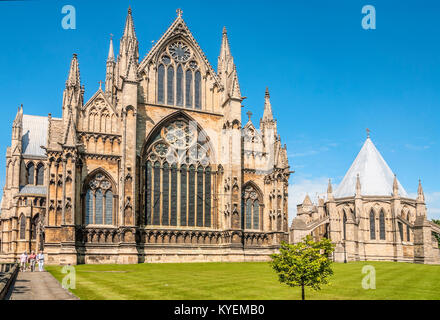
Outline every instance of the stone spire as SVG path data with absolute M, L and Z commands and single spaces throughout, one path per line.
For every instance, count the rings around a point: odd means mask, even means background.
M 397 177 L 398 176 L 394 175 L 393 186 L 393 196 L 396 196 L 396 198 L 399 194 L 399 188 L 398 184 Z
M 116 62 L 115 64 L 114 50 L 113 46 L 112 35 L 110 39 L 109 51 L 106 66 L 106 75 L 105 88 L 105 92 L 108 98 L 113 102 L 113 98 L 114 76 L 115 68 Z
M 138 41 L 136 36 L 135 31 L 131 8 L 129 7 L 124 30 L 123 36 L 120 41 L 120 47 L 118 59 L 119 75 L 126 78 L 131 64 L 135 63 L 135 67 L 137 67 L 139 56 Z
M 69 113 L 72 112 L 74 117 L 73 117 L 75 122 L 77 121 L 78 111 L 82 106 L 83 100 L 84 88 L 81 86 L 79 65 L 78 61 L 77 54 L 73 54 L 67 79 L 66 83 L 66 87 L 63 94 L 63 99 L 62 116 L 66 125 L 69 115 Z
M 229 42 L 226 29 L 224 26 L 223 31 L 222 42 L 220 52 L 218 59 L 218 70 L 217 72 L 221 80 L 222 84 L 225 88 L 225 94 L 224 99 L 233 98 L 238 100 L 242 100 L 241 92 L 239 83 L 238 79 L 238 75 L 232 54 L 231 53 Z
M 129 5 L 124 31 L 123 38 L 132 38 L 136 39 L 135 30 L 132 15 L 132 10 L 130 6 Z
M 110 61 L 113 62 L 115 61 L 114 50 L 112 37 L 113 37 L 111 34 L 110 41 L 108 56 L 107 61 L 110 62 Z
M 333 193 L 333 189 L 331 181 L 331 180 L 330 178 L 328 182 L 327 195 L 327 199 L 328 201 L 332 201 L 334 200 Z
M 425 198 L 423 189 L 420 178 L 419 181 L 418 190 L 417 194 L 418 192 L 417 198 L 417 202 L 422 202 L 420 203 L 424 202 L 423 203 L 425 202 Z
M 80 76 L 79 65 L 76 52 L 75 54 L 74 52 L 70 67 L 67 80 L 66 83 L 66 88 L 71 87 L 75 87 L 80 86 Z
M 21 143 L 22 133 L 23 111 L 23 105 L 20 105 L 22 106 L 18 107 L 17 113 L 15 118 L 13 122 L 12 128 L 12 140 L 20 141 Z
M 227 33 L 226 27 L 224 27 L 223 30 L 222 40 L 219 58 L 218 59 L 218 71 L 219 75 L 222 71 L 227 71 L 222 69 L 227 69 L 227 63 L 234 63 L 233 61 L 233 57 L 232 57 L 228 38 Z
M 270 99 L 270 95 L 268 87 L 266 88 L 265 97 L 265 102 L 264 107 L 263 120 L 264 122 L 269 121 L 273 121 L 273 116 L 271 104 Z

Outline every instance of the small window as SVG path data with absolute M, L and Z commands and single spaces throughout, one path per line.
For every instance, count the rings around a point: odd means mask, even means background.
M 27 169 L 27 184 L 34 184 L 34 165 L 32 162 L 28 164 Z
M 26 229 L 26 219 L 24 215 L 25 214 L 21 214 L 19 224 L 20 222 L 20 229 L 19 236 L 21 240 L 23 240 L 25 239 Z
M 197 109 L 201 109 L 201 74 L 198 70 L 195 75 L 195 108 Z
M 375 240 L 376 239 L 375 224 L 375 214 L 373 210 L 371 210 L 370 215 L 370 238 L 371 240 Z
M 379 219 L 380 227 L 380 238 L 381 240 L 385 240 L 386 239 L 385 226 L 385 218 L 383 210 L 382 212 L 381 210 Z
M 192 97 L 192 87 L 193 89 L 192 80 L 192 72 L 191 70 L 187 70 L 186 73 L 186 107 L 191 107 L 193 106 Z
M 36 184 L 39 185 L 44 185 L 44 168 L 43 164 L 40 163 L 37 167 L 36 174 Z
M 167 104 L 169 105 L 173 105 L 174 103 L 174 69 L 171 65 L 169 68 L 168 66 L 167 77 Z
M 158 69 L 158 103 L 163 103 L 165 102 L 164 95 L 164 86 L 165 70 L 164 66 L 161 64 Z

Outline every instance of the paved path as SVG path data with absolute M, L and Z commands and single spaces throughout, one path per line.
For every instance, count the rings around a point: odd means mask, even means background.
M 66 290 L 62 288 L 61 284 L 48 272 L 19 272 L 17 277 L 6 297 L 7 300 L 77 300 L 78 298 Z

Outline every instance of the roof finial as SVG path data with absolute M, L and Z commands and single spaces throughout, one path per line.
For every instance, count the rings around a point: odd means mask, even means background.
M 270 97 L 269 89 L 267 86 L 266 89 L 265 95 L 266 97 Z
M 245 114 L 247 114 L 249 118 L 249 122 L 251 122 L 251 119 L 252 113 L 253 112 L 249 111 Z
M 179 7 L 176 11 L 178 18 L 181 18 L 183 13 L 183 12 Z
M 131 5 L 129 5 L 128 12 L 128 14 L 131 14 L 132 12 Z
M 370 137 L 370 129 L 368 128 L 366 129 L 367 135 L 367 139 L 371 138 Z
M 103 83 L 100 79 L 99 84 L 99 88 L 101 91 L 102 87 L 102 83 Z
M 227 34 L 227 30 L 225 26 L 223 28 L 223 33 L 224 35 Z

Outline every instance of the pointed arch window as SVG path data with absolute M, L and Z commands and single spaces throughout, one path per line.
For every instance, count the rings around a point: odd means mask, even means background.
M 197 71 L 195 74 L 195 108 L 197 109 L 201 109 L 201 75 L 200 71 Z
M 176 102 L 177 106 L 183 106 L 183 69 L 181 65 L 179 65 L 177 70 L 176 85 Z
M 30 162 L 27 167 L 27 184 L 34 184 L 34 164 L 31 162 Z
M 343 237 L 345 241 L 346 239 L 346 229 L 347 217 L 345 212 L 344 210 L 343 217 Z
M 373 210 L 371 210 L 370 213 L 370 238 L 371 240 L 375 240 L 376 239 L 375 222 L 375 214 Z
M 24 240 L 26 235 L 26 218 L 24 214 L 21 214 L 19 222 L 20 224 L 19 238 L 22 240 Z
M 84 209 L 84 221 L 85 225 L 114 225 L 114 218 L 116 214 L 116 206 L 114 205 L 115 197 L 110 180 L 101 173 L 97 173 L 85 186 Z
M 211 189 L 211 170 L 209 166 L 209 152 L 197 142 L 198 132 L 196 128 L 192 128 L 187 120 L 178 118 L 163 126 L 157 136 L 152 139 L 152 143 L 147 148 L 144 156 L 146 160 L 145 188 L 146 192 L 145 201 L 145 217 L 146 225 L 153 226 L 174 226 L 210 228 L 213 220 L 212 216 L 211 199 L 213 193 Z
M 158 103 L 165 103 L 164 87 L 165 73 L 165 67 L 161 64 L 160 63 L 158 70 Z
M 41 162 L 40 164 L 38 164 L 36 172 L 36 184 L 39 185 L 44 185 L 44 166 Z
M 380 240 L 384 240 L 386 239 L 385 224 L 385 216 L 383 210 L 381 210 L 379 217 L 380 237 Z
M 187 70 L 186 73 L 185 77 L 186 89 L 185 87 L 186 95 L 186 107 L 191 108 L 193 105 L 193 100 L 192 102 L 193 97 L 192 92 L 193 84 L 192 86 L 193 79 L 193 75 L 191 70 Z
M 32 218 L 31 231 L 31 238 L 32 240 L 36 240 L 37 236 L 37 232 L 39 221 L 39 215 L 37 214 Z
M 243 224 L 245 229 L 254 230 L 260 230 L 260 201 L 258 193 L 252 185 L 248 185 L 244 190 L 243 199 L 244 205 L 244 222 Z M 281 217 L 282 216 L 278 217 L 278 222 L 281 223 Z M 281 230 L 281 224 L 278 225 L 278 230 Z
M 403 232 L 403 226 L 401 222 L 399 220 L 398 224 L 398 228 L 401 242 L 402 241 L 404 241 Z
M 168 66 L 167 77 L 167 104 L 169 105 L 173 105 L 174 103 L 174 69 L 171 65 L 169 68 Z

